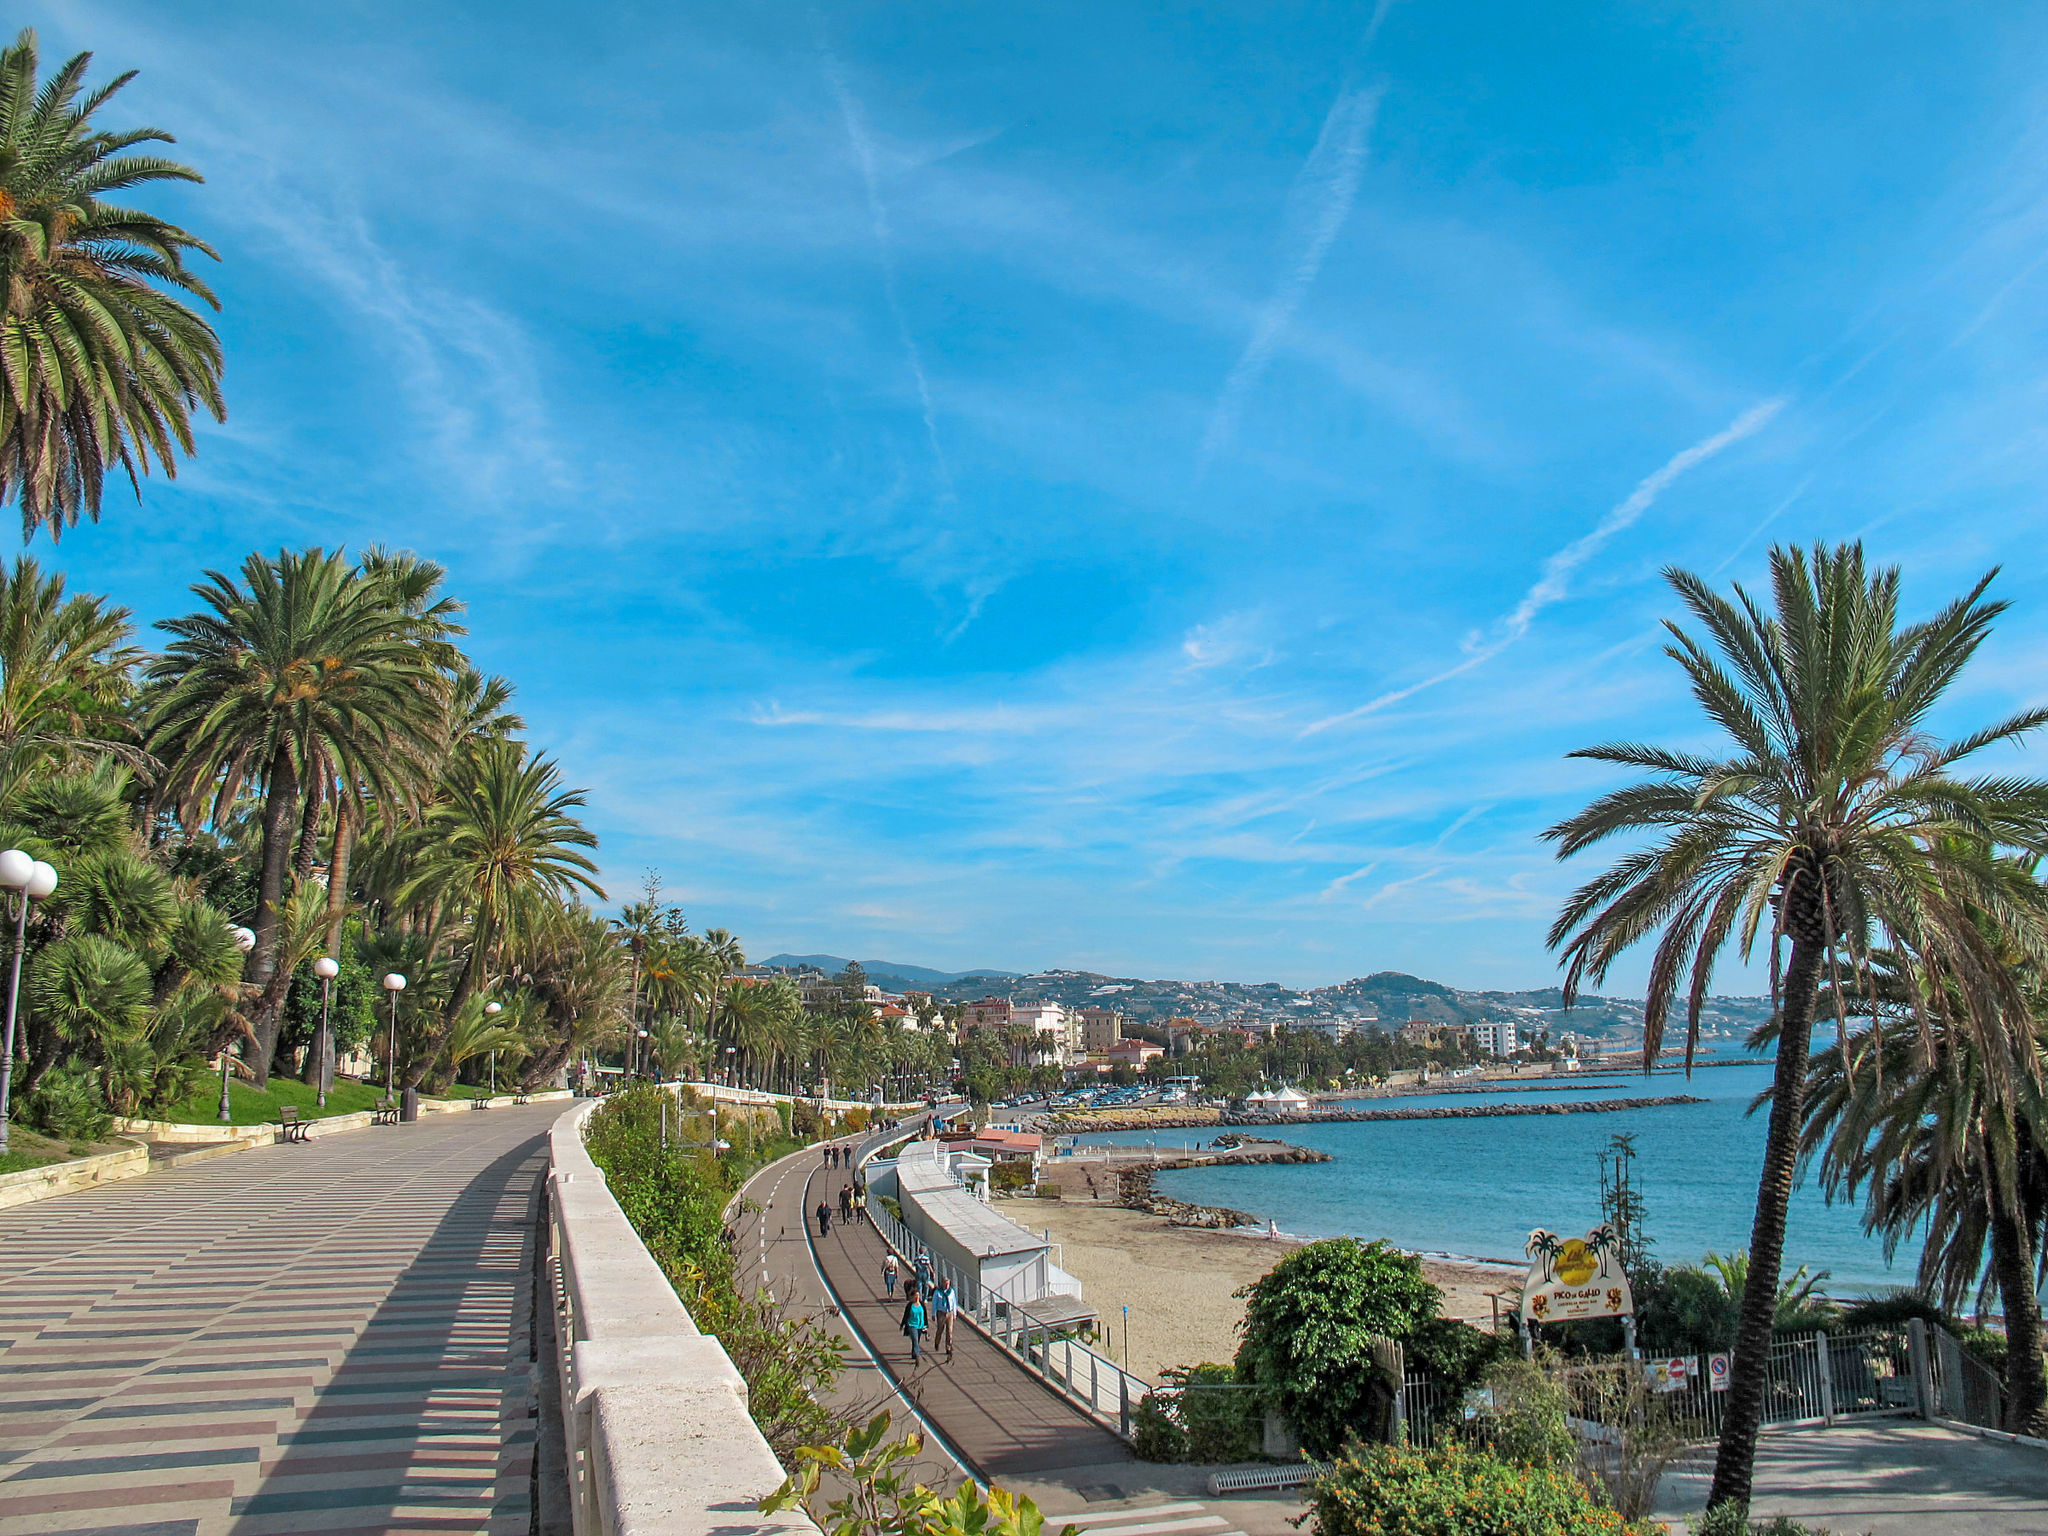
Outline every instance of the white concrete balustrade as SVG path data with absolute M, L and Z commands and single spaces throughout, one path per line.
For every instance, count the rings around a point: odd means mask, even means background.
M 816 1527 L 801 1516 L 762 1517 L 754 1505 L 782 1481 L 782 1470 L 748 1413 L 745 1383 L 716 1339 L 701 1333 L 621 1210 L 583 1144 L 583 1124 L 595 1103 L 585 1101 L 562 1116 L 552 1128 L 549 1191 L 552 1235 L 549 1273 L 557 1306 L 556 1336 L 564 1434 L 575 1536 L 726 1536 L 745 1531 L 817 1536 Z

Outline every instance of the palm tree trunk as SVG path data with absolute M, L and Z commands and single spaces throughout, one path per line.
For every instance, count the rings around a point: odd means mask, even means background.
M 337 797 L 326 903 L 326 954 L 338 957 L 348 902 L 347 894 L 349 871 L 355 837 L 354 821 L 347 799 Z
M 282 1019 L 282 995 L 270 987 L 278 966 L 286 875 L 290 865 L 300 796 L 294 763 L 288 747 L 280 744 L 270 765 L 263 825 L 263 859 L 254 924 L 255 940 L 252 965 L 246 980 L 262 989 L 253 1018 L 254 1058 L 249 1064 L 258 1090 L 266 1087 Z
M 1784 982 L 1770 1115 L 1729 1384 L 1708 1506 L 1732 1502 L 1746 1511 L 1750 1501 L 1754 1457 L 1761 1425 L 1768 1364 L 1772 1347 L 1789 1199 L 1794 1182 L 1803 1121 L 1803 1101 L 1812 1023 L 1826 946 L 1821 934 L 1796 927 Z
M 2033 1246 L 2012 1191 L 2001 1187 L 2007 1182 L 1995 1165 L 1987 1170 L 1986 1188 L 1992 1261 L 2002 1298 L 2007 1344 L 2005 1383 L 2004 1428 L 2011 1433 L 2041 1436 L 2048 1411 L 2048 1370 L 2044 1370 L 2041 1309 L 2036 1288 Z

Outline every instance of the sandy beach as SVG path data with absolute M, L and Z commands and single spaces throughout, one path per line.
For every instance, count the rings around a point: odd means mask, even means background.
M 1048 1232 L 1057 1245 L 1056 1262 L 1083 1281 L 1085 1299 L 1100 1311 L 1106 1336 L 1104 1352 L 1122 1362 L 1126 1350 L 1124 1306 L 1128 1305 L 1128 1369 L 1155 1382 L 1162 1367 L 1233 1359 L 1243 1303 L 1232 1294 L 1266 1273 L 1294 1244 L 1242 1233 L 1175 1227 L 1163 1218 L 1105 1203 L 1024 1198 L 1000 1201 L 999 1212 L 1033 1231 Z M 1494 1308 L 1488 1293 L 1516 1289 L 1519 1276 L 1498 1269 L 1425 1259 L 1426 1273 L 1445 1292 L 1444 1314 L 1490 1327 Z

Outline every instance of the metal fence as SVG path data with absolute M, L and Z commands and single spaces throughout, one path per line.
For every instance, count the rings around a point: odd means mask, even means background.
M 1767 1369 L 1763 1418 L 1767 1425 L 1821 1425 L 1886 1416 L 1917 1416 L 1923 1412 L 1914 1366 L 1914 1330 L 1902 1328 L 1836 1334 L 1812 1333 L 1779 1338 L 1774 1344 Z M 1631 1363 L 1618 1358 L 1585 1362 L 1566 1368 L 1563 1381 L 1579 1400 L 1582 1419 L 1597 1423 L 1620 1399 L 1616 1393 L 1596 1391 L 1594 1377 L 1623 1368 L 1642 1372 L 1641 1411 L 1665 1415 L 1689 1439 L 1717 1438 L 1728 1396 L 1726 1371 L 1715 1371 L 1715 1356 L 1692 1356 Z M 1428 1377 L 1408 1376 L 1402 1393 L 1403 1418 L 1410 1443 L 1428 1444 L 1485 1415 L 1488 1406 L 1478 1393 L 1459 1398 Z M 1996 1378 L 1937 1329 L 1954 1361 L 1945 1380 L 1955 1383 L 1951 1396 L 1958 1407 L 1983 1413 L 1986 1385 L 1996 1392 Z M 1950 1418 L 1967 1418 L 1965 1412 L 1946 1412 Z
M 1928 1350 L 1930 1415 L 1984 1428 L 2003 1428 L 2004 1388 L 1997 1372 L 1966 1350 L 1947 1330 L 1935 1324 L 1928 1329 L 1932 1347 Z

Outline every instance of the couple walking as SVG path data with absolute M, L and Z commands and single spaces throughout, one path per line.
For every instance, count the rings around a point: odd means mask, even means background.
M 914 1364 L 920 1361 L 926 1332 L 931 1330 L 933 1352 L 943 1349 L 949 1363 L 954 1357 L 953 1329 L 957 1308 L 956 1293 L 950 1278 L 934 1284 L 932 1264 L 928 1256 L 920 1255 L 917 1264 L 917 1275 L 905 1282 L 905 1303 L 900 1322 L 901 1330 L 910 1341 L 911 1360 Z M 897 1257 L 892 1253 L 885 1257 L 883 1269 L 885 1295 L 893 1299 L 899 1271 Z

